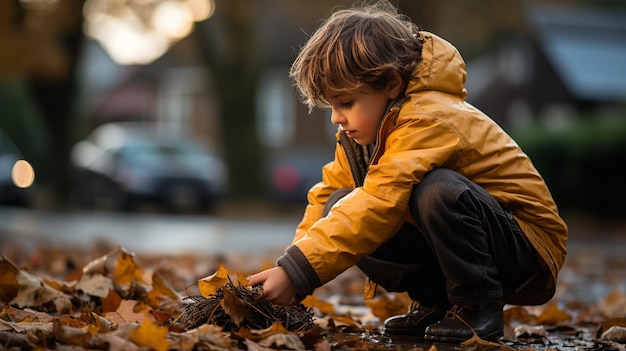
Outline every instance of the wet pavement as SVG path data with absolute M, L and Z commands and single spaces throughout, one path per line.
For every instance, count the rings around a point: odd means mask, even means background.
M 40 211 L 11 207 L 0 207 L 0 247 L 6 242 L 18 242 L 23 245 L 38 245 L 49 242 L 59 245 L 87 245 L 100 241 L 114 243 L 136 253 L 163 253 L 173 254 L 198 252 L 219 254 L 272 251 L 284 247 L 290 243 L 299 218 L 292 216 L 270 216 L 263 218 L 220 217 L 205 215 L 169 215 L 154 213 L 89 212 L 85 211 L 59 212 Z

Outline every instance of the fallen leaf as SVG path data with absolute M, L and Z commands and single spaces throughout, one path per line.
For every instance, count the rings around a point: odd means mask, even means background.
M 98 329 L 99 333 L 105 333 L 110 332 L 116 329 L 117 329 L 117 325 L 114 323 L 101 316 L 94 312 L 90 312 L 90 316 L 92 317 L 93 323 Z
M 612 326 L 601 335 L 602 340 L 603 339 L 621 343 L 626 343 L 626 327 L 616 326 Z
M 53 324 L 53 332 L 56 338 L 57 338 L 66 344 L 77 345 L 85 347 L 88 347 L 91 340 L 94 335 L 97 335 L 97 327 L 93 326 L 91 327 L 87 326 L 86 328 L 78 328 L 67 325 L 63 323 L 56 319 Z
M 107 334 L 99 334 L 95 336 L 91 341 L 92 346 L 97 349 L 112 351 L 128 351 L 145 350 L 145 348 L 141 347 L 127 339 L 127 337 L 120 336 L 109 333 Z
M 166 337 L 168 331 L 166 327 L 158 326 L 149 321 L 144 321 L 141 325 L 129 334 L 129 339 L 138 345 L 145 346 L 157 351 L 167 351 L 169 347 L 169 343 Z
M 536 324 L 544 324 L 553 325 L 568 321 L 569 321 L 573 318 L 568 313 L 564 311 L 559 309 L 556 304 L 551 304 L 537 317 Z
M 325 301 L 320 300 L 313 295 L 308 295 L 301 303 L 306 307 L 310 307 L 314 308 L 318 310 L 320 314 L 325 315 L 335 314 L 335 309 L 333 304 Z
M 153 273 L 152 278 L 152 289 L 147 294 L 148 303 L 152 308 L 156 308 L 160 307 L 161 303 L 166 300 L 170 300 L 179 301 L 180 299 L 179 295 L 170 288 L 157 273 Z
M 113 280 L 102 274 L 98 273 L 96 274 L 83 274 L 81 278 L 77 284 L 76 283 L 75 289 L 83 291 L 85 294 L 98 297 L 103 298 L 108 296 L 110 291 L 114 290 Z
M 31 332 L 35 334 L 48 334 L 52 332 L 53 326 L 53 322 L 35 322 L 27 323 L 11 322 L 0 319 L 0 331 L 13 331 L 21 333 Z
M 236 332 L 236 334 L 246 339 L 251 339 L 257 341 L 264 339 L 273 334 L 278 333 L 284 333 L 288 332 L 288 331 L 281 322 L 274 322 L 270 327 L 263 329 L 258 329 L 250 330 L 252 329 L 243 328 Z
M 39 278 L 21 269 L 16 276 L 17 281 L 19 285 L 18 294 L 8 303 L 11 305 L 16 305 L 21 308 L 26 307 L 41 307 L 45 304 L 52 302 L 55 307 L 55 310 L 59 313 L 68 313 L 71 309 L 72 305 L 70 300 L 70 296 L 50 287 Z
M 181 350 L 189 350 L 202 349 L 231 351 L 238 350 L 236 347 L 236 341 L 231 339 L 229 333 L 225 333 L 222 328 L 216 325 L 204 324 L 192 330 L 182 333 L 171 333 L 171 337 L 170 348 Z
M 15 298 L 19 290 L 19 283 L 17 277 L 19 270 L 12 262 L 1 253 L 0 254 L 0 301 L 7 303 Z
M 223 289 L 224 297 L 221 303 L 223 309 L 231 318 L 234 323 L 238 328 L 240 326 L 242 321 L 250 314 L 250 307 L 237 296 L 234 292 L 229 289 Z
M 202 296 L 208 298 L 215 293 L 218 289 L 224 285 L 229 282 L 228 272 L 223 265 L 220 265 L 217 272 L 213 274 L 198 281 L 198 287 Z
M 474 334 L 471 338 L 462 342 L 460 346 L 466 347 L 474 351 L 483 351 L 496 349 L 501 350 L 514 350 L 507 345 L 503 344 L 482 339 L 478 335 Z
M 407 312 L 410 299 L 407 294 L 406 296 L 392 293 L 386 293 L 377 298 L 364 301 L 365 305 L 370 308 L 372 312 L 380 321 L 384 321 L 388 318 L 397 315 L 404 314 Z
M 534 339 L 532 340 L 541 339 L 547 337 L 547 332 L 544 326 L 519 325 L 514 328 L 514 337 L 520 339 Z
M 103 298 L 100 299 L 102 304 L 102 310 L 104 313 L 108 312 L 112 312 L 116 311 L 119 307 L 122 301 L 121 297 L 113 290 L 109 290 L 109 292 L 107 296 Z
M 505 309 L 503 313 L 504 315 L 504 324 L 509 325 L 514 321 L 527 324 L 535 325 L 537 317 L 530 313 L 526 307 L 520 306 L 516 306 L 509 308 Z
M 606 296 L 598 305 L 597 307 L 606 318 L 613 318 L 622 317 L 626 316 L 626 294 L 618 290 L 614 290 Z
M 154 321 L 154 317 L 148 311 L 144 309 L 140 309 L 139 311 L 135 311 L 135 306 L 139 303 L 134 300 L 122 300 L 119 307 L 115 312 L 111 312 L 105 313 L 104 317 L 111 322 L 120 325 L 130 323 L 141 323 L 145 321 L 145 320 Z
M 119 257 L 118 255 L 113 273 L 113 278 L 115 283 L 121 286 L 129 285 L 131 282 L 135 281 L 145 283 L 143 279 L 143 273 L 140 267 L 135 263 L 133 254 L 125 250 L 120 250 Z
M 303 351 L 306 349 L 304 345 L 297 334 L 286 332 L 284 333 L 276 333 L 272 334 L 265 338 L 259 341 L 259 345 L 270 348 L 275 349 L 285 349 Z
M 10 315 L 12 320 L 18 322 L 23 321 L 27 319 L 31 322 L 51 322 L 55 317 L 47 313 L 42 312 L 33 310 L 28 308 L 23 309 L 19 309 L 8 306 L 4 306 L 5 310 L 4 312 Z

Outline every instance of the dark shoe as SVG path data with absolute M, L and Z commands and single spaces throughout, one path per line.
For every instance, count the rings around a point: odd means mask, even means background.
M 455 305 L 446 315 L 444 319 L 426 328 L 425 333 L 425 340 L 455 343 L 460 343 L 468 339 L 472 338 L 475 334 L 482 339 L 493 341 L 498 339 L 503 336 L 503 304 L 499 302 L 495 302 L 483 308 L 474 309 Z
M 423 337 L 426 327 L 442 319 L 446 314 L 446 312 L 450 305 L 430 307 L 421 305 L 414 300 L 407 314 L 388 318 L 384 323 L 385 333 L 387 334 L 404 335 L 409 335 Z

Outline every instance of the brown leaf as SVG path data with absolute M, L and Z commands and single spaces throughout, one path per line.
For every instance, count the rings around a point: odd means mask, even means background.
M 544 326 L 541 325 L 537 326 L 532 326 L 523 324 L 525 325 L 519 325 L 514 328 L 514 337 L 520 339 L 542 339 L 547 337 L 547 332 Z
M 239 327 L 241 323 L 250 313 L 250 307 L 243 301 L 232 291 L 229 289 L 223 289 L 224 295 L 224 299 L 221 301 L 222 307 L 226 313 L 230 316 L 233 322 Z
M 217 272 L 207 277 L 203 278 L 198 281 L 198 287 L 202 296 L 208 298 L 215 293 L 218 289 L 224 285 L 229 282 L 228 276 L 228 272 L 223 265 L 220 265 Z
M 14 331 L 18 333 L 22 333 L 31 332 L 35 335 L 38 334 L 42 334 L 47 335 L 52 331 L 53 327 L 53 322 L 35 322 L 27 323 L 11 322 L 0 319 L 0 331 Z
M 513 321 L 517 321 L 521 323 L 530 324 L 536 324 L 536 318 L 533 314 L 529 313 L 528 309 L 522 306 L 513 306 L 515 307 L 505 309 L 503 313 L 504 315 L 504 321 L 505 325 L 510 325 Z
M 88 347 L 91 340 L 94 335 L 97 335 L 97 327 L 92 325 L 84 328 L 79 328 L 73 327 L 66 325 L 55 319 L 53 329 L 54 336 L 60 340 L 64 343 L 68 344 L 81 346 Z
M 144 309 L 140 309 L 139 311 L 135 311 L 135 306 L 137 305 L 137 301 L 133 300 L 122 300 L 119 307 L 115 312 L 111 312 L 105 313 L 104 317 L 111 322 L 116 323 L 118 326 L 124 324 L 137 322 L 138 323 L 144 322 L 145 320 L 154 321 L 154 317 L 148 311 Z
M 551 304 L 548 308 L 543 311 L 537 318 L 536 323 L 539 324 L 544 324 L 553 325 L 568 321 L 570 321 L 572 318 L 566 311 L 560 310 L 556 304 Z
M 153 273 L 152 280 L 152 289 L 147 294 L 147 302 L 152 308 L 156 308 L 160 307 L 163 301 L 168 300 L 180 301 L 179 295 L 169 287 L 157 273 Z
M 618 290 L 614 290 L 606 296 L 603 301 L 598 304 L 598 308 L 605 317 L 609 318 L 613 318 L 622 317 L 626 315 L 626 294 Z
M 109 293 L 114 287 L 112 279 L 100 273 L 94 274 L 83 274 L 81 278 L 77 284 L 76 283 L 75 289 L 83 291 L 85 294 L 102 298 L 106 297 Z
M 14 308 L 10 306 L 5 306 L 5 312 L 11 316 L 13 320 L 19 322 L 27 320 L 31 322 L 51 322 L 55 317 L 47 313 L 41 312 L 26 308 L 24 309 L 20 309 Z
M 68 313 L 71 309 L 72 305 L 70 301 L 71 297 L 50 287 L 39 278 L 21 269 L 16 276 L 19 288 L 18 293 L 8 304 L 19 306 L 17 307 L 40 307 L 52 301 L 55 308 L 58 313 Z
M 19 285 L 17 277 L 19 270 L 12 262 L 1 253 L 0 254 L 0 301 L 7 303 L 15 298 L 17 294 L 19 289 Z
M 119 307 L 122 301 L 121 297 L 113 290 L 109 290 L 109 292 L 107 296 L 103 298 L 100 298 L 102 305 L 102 311 L 106 313 L 107 312 L 112 312 L 116 311 Z
M 99 315 L 94 312 L 90 312 L 90 316 L 92 317 L 93 323 L 98 329 L 99 333 L 105 333 L 113 331 L 113 330 L 117 329 L 117 325 L 114 323 L 109 321 L 105 318 Z
M 612 318 L 608 320 L 603 322 L 602 322 L 600 327 L 598 331 L 598 333 L 602 333 L 614 326 L 625 327 L 626 327 L 626 318 Z
M 626 343 L 626 327 L 618 326 L 612 326 L 601 335 L 602 340 L 603 339 L 621 343 Z
M 128 351 L 145 350 L 145 348 L 141 348 L 136 344 L 128 340 L 127 337 L 123 337 L 119 335 L 109 333 L 107 334 L 99 334 L 93 337 L 91 344 L 94 348 L 105 350 L 114 351 Z
M 325 301 L 320 300 L 313 295 L 308 295 L 301 303 L 307 307 L 311 307 L 316 309 L 323 315 L 330 315 L 335 314 L 335 309 L 333 304 Z
M 224 333 L 222 327 L 210 324 L 204 324 L 192 330 L 182 333 L 170 333 L 171 340 L 170 345 L 171 349 L 186 350 L 203 349 L 231 351 L 238 350 L 235 346 L 236 345 L 236 341 L 230 338 L 229 333 Z M 206 347 L 205 348 L 197 347 L 201 345 Z
M 260 341 L 259 340 L 259 345 L 275 349 L 279 349 L 300 350 L 304 351 L 306 349 L 304 345 L 297 334 L 287 332 L 285 333 L 275 333 Z
M 398 315 L 406 313 L 411 300 L 407 295 L 396 294 L 390 293 L 383 294 L 378 298 L 365 301 L 365 305 L 371 309 L 372 312 L 381 322 L 392 316 Z
M 167 339 L 167 333 L 168 331 L 166 327 L 158 326 L 147 320 L 142 322 L 140 326 L 134 330 L 129 335 L 129 340 L 141 346 L 146 346 L 157 351 L 167 351 L 169 347 L 169 343 Z
M 281 322 L 274 322 L 270 327 L 263 329 L 256 329 L 252 330 L 245 328 L 243 328 L 236 332 L 236 334 L 245 339 L 250 339 L 256 341 L 258 341 L 268 337 L 269 336 L 276 333 L 287 333 L 288 331 Z
M 497 349 L 500 350 L 514 350 L 507 345 L 485 340 L 481 338 L 474 334 L 472 338 L 466 340 L 461 343 L 461 346 L 469 348 L 474 351 L 484 351 Z

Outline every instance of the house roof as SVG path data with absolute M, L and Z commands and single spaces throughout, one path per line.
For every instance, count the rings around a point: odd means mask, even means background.
M 602 9 L 590 7 L 572 7 L 535 5 L 529 7 L 526 12 L 527 20 L 540 46 L 570 92 L 578 99 L 607 102 L 626 101 L 626 9 Z

